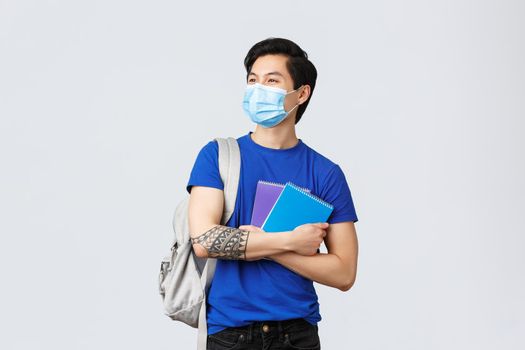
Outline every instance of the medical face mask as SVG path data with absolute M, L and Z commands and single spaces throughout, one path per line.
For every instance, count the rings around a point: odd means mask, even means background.
M 254 122 L 266 128 L 269 128 L 277 125 L 285 119 L 289 113 L 300 104 L 296 104 L 288 113 L 284 108 L 284 102 L 286 95 L 287 95 L 298 90 L 296 89 L 289 92 L 283 89 L 256 83 L 247 85 L 243 101 L 243 108 L 245 112 L 250 118 Z

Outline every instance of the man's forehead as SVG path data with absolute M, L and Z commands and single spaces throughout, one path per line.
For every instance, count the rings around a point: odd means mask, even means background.
M 287 66 L 286 68 L 287 57 L 282 55 L 265 55 L 260 57 L 256 60 L 251 68 L 250 73 L 253 73 L 257 75 L 268 75 L 272 73 L 283 76 L 287 76 Z

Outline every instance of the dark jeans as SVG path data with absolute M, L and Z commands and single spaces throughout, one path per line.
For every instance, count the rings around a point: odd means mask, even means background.
M 247 349 L 254 350 L 258 349 L 263 350 L 291 349 L 304 350 L 321 350 L 320 341 L 318 333 L 318 326 L 311 324 L 303 318 L 280 321 L 264 321 L 256 322 L 246 326 L 238 327 L 229 327 L 221 331 L 207 336 L 207 350 L 243 350 Z

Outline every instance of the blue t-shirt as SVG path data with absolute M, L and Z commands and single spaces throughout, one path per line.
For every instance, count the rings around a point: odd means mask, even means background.
M 216 333 L 227 327 L 243 326 L 258 321 L 304 318 L 313 325 L 321 320 L 317 295 L 312 280 L 305 278 L 274 261 L 263 259 L 254 261 L 218 259 L 215 272 L 207 298 L 207 314 L 208 334 Z M 358 221 L 350 190 L 344 174 L 338 165 L 309 147 L 300 139 L 295 146 L 285 149 L 274 149 L 262 146 L 251 139 L 251 131 L 237 139 L 241 155 L 241 166 L 239 187 L 234 211 L 226 226 L 237 227 L 250 224 L 253 205 L 258 180 L 283 183 L 290 181 L 301 187 L 310 189 L 312 193 L 335 206 L 327 222 L 332 224 L 347 221 Z M 223 190 L 224 186 L 220 176 L 218 165 L 218 143 L 213 139 L 203 147 L 198 154 L 187 185 L 187 191 L 190 192 L 193 185 L 212 187 Z

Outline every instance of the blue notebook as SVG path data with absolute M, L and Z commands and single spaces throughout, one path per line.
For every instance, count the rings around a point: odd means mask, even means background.
M 285 186 L 271 210 L 263 224 L 262 229 L 267 232 L 271 232 L 290 231 L 303 224 L 310 223 L 325 222 L 333 211 L 334 207 L 329 203 L 312 194 L 305 191 L 291 182 L 287 182 Z

